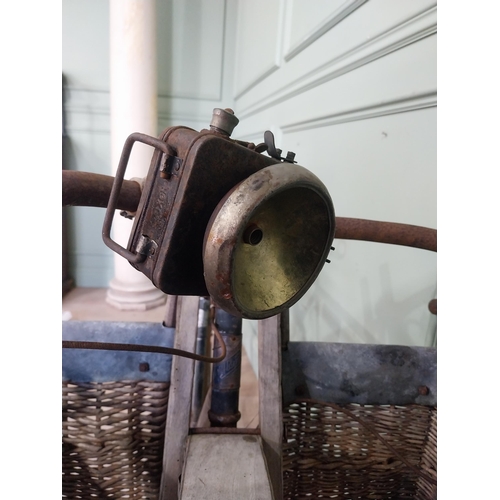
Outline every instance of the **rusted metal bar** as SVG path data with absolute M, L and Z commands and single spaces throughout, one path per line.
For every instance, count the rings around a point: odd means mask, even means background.
M 85 172 L 62 170 L 62 206 L 78 206 L 107 207 L 112 187 L 114 181 L 114 177 L 105 175 Z M 120 192 L 116 208 L 134 213 L 137 209 L 141 195 L 141 188 L 138 182 L 130 180 L 124 180 Z
M 336 217 L 336 239 L 361 240 L 412 247 L 437 252 L 437 230 L 424 227 L 405 224 L 344 217 Z M 62 205 L 105 207 L 107 206 L 114 178 L 110 176 L 93 173 L 63 170 Z M 137 182 L 129 180 L 124 180 L 120 192 L 116 209 L 136 212 L 141 195 L 141 188 Z
M 212 327 L 214 335 L 219 347 L 217 357 L 212 357 L 201 355 L 191 352 L 169 347 L 152 345 L 136 344 L 127 343 L 105 342 L 70 340 L 62 340 L 62 347 L 66 349 L 101 350 L 136 352 L 168 354 L 175 355 L 199 361 L 211 363 L 220 363 L 225 359 L 227 350 L 223 337 L 214 323 Z
M 340 239 L 359 240 L 399 245 L 422 249 L 437 252 L 437 230 L 429 228 L 404 224 L 352 218 L 336 217 L 336 229 L 335 238 Z

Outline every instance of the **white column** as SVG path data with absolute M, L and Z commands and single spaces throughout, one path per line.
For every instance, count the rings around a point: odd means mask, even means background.
M 111 158 L 113 175 L 115 174 L 125 140 L 132 132 L 139 132 L 157 137 L 157 71 L 156 48 L 156 7 L 155 0 L 110 0 L 110 62 Z M 132 267 L 123 257 L 115 255 L 115 274 L 110 283 L 106 299 L 109 304 L 124 310 L 144 310 L 159 306 L 165 302 L 166 296 L 151 283 L 149 279 Z M 144 178 L 147 174 L 153 151 L 151 147 L 135 143 L 125 176 L 127 180 L 133 177 Z M 133 222 L 116 214 L 113 220 L 113 239 L 126 248 Z

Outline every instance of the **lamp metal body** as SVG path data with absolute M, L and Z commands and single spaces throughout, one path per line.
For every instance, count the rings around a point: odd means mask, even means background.
M 326 188 L 316 176 L 293 161 L 293 153 L 284 158 L 262 154 L 266 150 L 271 154 L 276 151 L 267 131 L 265 138 L 266 144 L 256 145 L 231 139 L 230 134 L 238 121 L 231 111 L 216 109 L 210 128 L 199 132 L 184 126 L 168 127 L 157 139 L 133 133 L 126 142 L 114 182 L 103 228 L 103 238 L 106 244 L 126 258 L 137 269 L 146 275 L 157 288 L 170 295 L 211 296 L 218 306 L 234 315 L 251 319 L 260 319 L 277 314 L 300 299 L 315 280 L 327 258 L 334 235 L 335 219 L 333 205 Z M 133 145 L 137 141 L 153 146 L 154 150 L 126 250 L 114 242 L 110 235 L 115 206 Z

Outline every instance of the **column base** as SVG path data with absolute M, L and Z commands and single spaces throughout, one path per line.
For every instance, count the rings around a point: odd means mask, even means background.
M 166 301 L 167 295 L 149 283 L 145 285 L 137 284 L 126 284 L 116 279 L 112 279 L 106 297 L 106 302 L 112 306 L 120 310 L 135 311 L 146 311 L 164 305 Z

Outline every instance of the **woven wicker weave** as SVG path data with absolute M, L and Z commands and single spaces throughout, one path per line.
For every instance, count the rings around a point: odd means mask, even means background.
M 429 500 L 436 498 L 436 409 L 420 405 L 398 406 L 376 406 L 351 404 L 340 406 L 306 401 L 289 404 L 283 411 L 285 436 L 283 452 L 284 499 L 339 498 L 346 499 L 399 499 L 412 498 Z
M 62 498 L 81 499 L 111 498 L 116 499 L 157 499 L 160 484 L 169 383 L 138 381 L 125 382 L 77 383 L 63 382 L 63 463 Z

